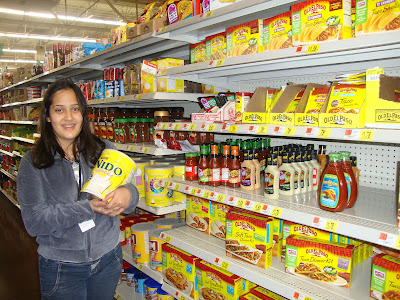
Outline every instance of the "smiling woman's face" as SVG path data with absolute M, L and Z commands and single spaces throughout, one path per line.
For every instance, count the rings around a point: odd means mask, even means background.
M 61 90 L 55 93 L 53 97 L 52 103 L 49 109 L 49 116 L 46 120 L 51 123 L 54 132 L 57 138 L 58 142 L 64 151 L 67 152 L 68 147 L 73 143 L 75 139 L 80 133 L 82 128 L 83 118 L 81 110 L 79 106 L 78 101 L 75 94 L 73 90 L 70 89 L 66 90 Z

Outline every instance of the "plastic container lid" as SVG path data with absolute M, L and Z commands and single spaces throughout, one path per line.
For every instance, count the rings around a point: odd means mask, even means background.
M 163 287 L 158 287 L 157 292 L 157 294 L 162 295 L 169 295 L 169 293 L 164 291 L 162 288 Z
M 149 288 L 155 288 L 159 289 L 157 288 L 161 287 L 161 284 L 154 280 L 155 279 L 149 278 L 145 281 L 145 285 Z
M 156 229 L 149 232 L 149 237 L 152 238 L 159 238 L 160 234 L 165 231 L 167 230 L 164 228 L 158 228 L 160 229 Z

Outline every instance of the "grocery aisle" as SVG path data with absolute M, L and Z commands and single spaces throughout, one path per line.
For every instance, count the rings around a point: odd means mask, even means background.
M 37 245 L 34 238 L 30 237 L 26 232 L 23 224 L 19 209 L 15 206 L 0 192 L 0 285 L 0 299 L 26 299 L 33 300 L 40 299 L 40 293 L 37 260 Z

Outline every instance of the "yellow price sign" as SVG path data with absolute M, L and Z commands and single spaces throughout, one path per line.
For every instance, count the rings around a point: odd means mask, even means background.
M 320 45 L 318 44 L 314 44 L 316 45 L 309 45 L 307 49 L 306 53 L 317 53 L 319 50 Z
M 257 134 L 266 134 L 268 129 L 268 126 L 260 126 L 258 129 Z
M 171 237 L 170 236 L 166 236 L 165 241 L 166 243 L 170 243 L 171 239 Z
M 321 138 L 329 138 L 331 130 L 332 129 L 326 128 L 320 128 L 318 133 L 318 137 Z
M 194 196 L 195 194 L 196 196 L 197 190 L 196 188 L 192 188 L 190 192 L 190 194 Z
M 278 218 L 279 218 L 282 212 L 282 209 L 275 207 L 272 209 L 271 216 Z
M 120 295 L 117 295 L 116 298 L 118 300 L 122 299 L 121 298 Z
M 231 125 L 229 128 L 228 132 L 231 133 L 236 133 L 238 128 L 238 126 L 236 125 Z
M 181 123 L 178 123 L 174 125 L 174 130 L 179 130 L 181 126 Z
M 163 187 L 167 188 L 169 186 L 169 182 L 167 181 L 165 181 L 163 185 Z
M 215 124 L 211 124 L 209 125 L 207 130 L 211 132 L 214 132 L 215 130 L 216 125 Z
M 395 247 L 396 249 L 400 249 L 400 236 L 398 236 L 396 240 Z
M 146 154 L 149 152 L 149 147 L 145 147 L 143 153 Z
M 222 66 L 225 60 L 226 59 L 219 59 L 216 64 L 215 66 L 218 67 L 218 66 Z
M 284 132 L 284 136 L 293 136 L 295 132 L 295 129 L 297 128 L 293 127 L 287 127 Z
M 337 232 L 338 222 L 330 220 L 327 220 L 326 224 L 325 225 L 325 230 L 333 232 Z
M 196 126 L 196 124 L 190 124 L 189 129 L 191 131 L 195 130 Z
M 209 191 L 205 191 L 203 195 L 203 199 L 204 198 L 208 199 L 210 196 L 210 192 Z
M 130 152 L 133 152 L 135 148 L 135 146 L 130 146 L 129 149 Z
M 221 202 L 223 202 L 225 198 L 225 195 L 219 194 L 217 197 L 216 201 Z
M 161 127 L 162 131 L 163 130 L 167 129 L 168 124 L 167 123 L 163 123 Z
M 228 271 L 229 267 L 229 263 L 225 261 L 223 261 L 221 265 L 221 268 L 227 271 Z
M 212 10 L 208 12 L 207 12 L 205 16 L 206 17 L 211 17 L 214 11 Z
M 174 189 L 174 190 L 178 191 L 180 189 L 181 185 L 180 184 L 175 184 Z
M 143 266 L 144 265 L 140 264 L 139 263 L 138 268 L 140 271 L 143 270 Z
M 253 208 L 254 211 L 257 212 L 261 212 L 262 208 L 262 204 L 258 203 L 256 203 Z
M 374 136 L 374 130 L 361 130 L 359 137 L 359 140 L 368 141 L 372 141 Z
M 137 100 L 138 98 L 138 100 L 142 98 L 142 94 L 138 94 L 136 98 Z
M 180 298 L 178 299 L 181 300 L 186 300 L 186 297 L 185 296 L 181 294 Z
M 241 199 L 238 199 L 236 206 L 241 207 L 239 208 L 243 208 L 245 203 L 245 200 Z

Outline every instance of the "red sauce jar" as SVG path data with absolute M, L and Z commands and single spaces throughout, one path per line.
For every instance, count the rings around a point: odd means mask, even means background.
M 197 157 L 198 159 L 198 153 L 186 153 L 185 156 L 185 179 L 189 181 L 194 181 L 198 179 L 198 162 Z

